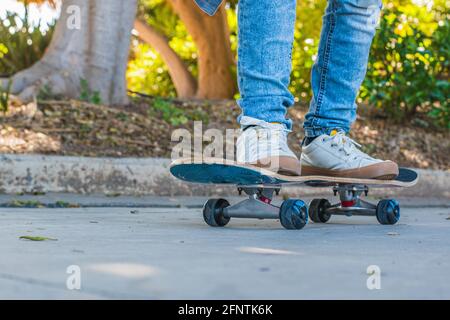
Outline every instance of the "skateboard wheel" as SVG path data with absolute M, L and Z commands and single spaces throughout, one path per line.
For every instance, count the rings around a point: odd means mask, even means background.
M 295 229 L 299 230 L 303 228 L 307 223 L 308 219 L 307 206 L 302 200 L 294 199 L 288 199 L 282 203 L 280 210 L 280 221 L 283 227 L 290 230 Z
M 326 212 L 325 210 L 329 208 L 331 206 L 330 202 L 326 199 L 314 199 L 310 204 L 308 209 L 309 217 L 313 222 L 318 223 L 326 223 L 331 217 L 331 215 L 327 213 Z
M 400 217 L 400 208 L 399 204 L 396 200 L 392 199 L 384 199 L 386 200 L 381 200 L 378 204 L 376 210 L 376 216 L 379 223 L 385 225 L 393 225 L 397 223 L 399 221 Z
M 203 208 L 203 214 L 204 220 L 209 226 L 216 227 L 222 227 L 226 225 L 231 220 L 223 215 L 223 209 L 230 205 L 228 201 L 224 199 L 209 199 L 205 204 Z

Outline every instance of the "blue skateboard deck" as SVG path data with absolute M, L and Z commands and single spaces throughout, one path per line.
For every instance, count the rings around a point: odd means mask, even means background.
M 228 184 L 240 186 L 266 186 L 268 187 L 276 185 L 297 186 L 304 185 L 312 187 L 324 187 L 339 184 L 343 184 L 364 185 L 374 187 L 413 187 L 418 181 L 418 174 L 413 170 L 405 168 L 400 168 L 399 175 L 394 180 L 361 179 L 336 177 L 326 176 L 291 176 L 281 175 L 265 169 L 252 166 L 239 164 L 229 161 L 226 162 L 222 159 L 217 159 L 211 158 L 195 162 L 190 159 L 180 159 L 173 162 L 170 167 L 170 171 L 173 176 L 179 179 L 187 182 L 205 184 Z

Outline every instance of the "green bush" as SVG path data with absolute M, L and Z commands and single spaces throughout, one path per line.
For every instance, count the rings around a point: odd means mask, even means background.
M 137 43 L 132 48 L 131 58 L 128 65 L 127 74 L 127 82 L 129 90 L 155 96 L 172 97 L 176 97 L 176 91 L 164 62 L 158 53 L 150 46 L 144 43 Z
M 450 129 L 450 108 L 449 104 L 450 94 L 449 76 L 450 64 L 450 21 L 447 19 L 442 22 L 433 34 L 432 50 L 439 58 L 439 62 L 437 68 L 438 69 L 436 79 L 436 90 L 434 90 L 434 101 L 428 114 L 438 125 Z
M 157 98 L 149 108 L 148 111 L 148 115 L 151 117 L 155 116 L 155 112 L 161 113 L 163 120 L 175 126 L 180 125 L 186 124 L 188 122 L 188 118 L 187 118 L 184 110 L 176 106 L 169 101 L 161 99 L 162 98 Z
M 297 18 L 292 57 L 292 69 L 290 89 L 298 101 L 305 103 L 309 102 L 312 96 L 310 81 L 311 69 L 314 63 L 318 49 L 323 15 L 327 1 L 305 0 L 299 0 L 297 8 Z
M 360 94 L 361 100 L 382 109 L 386 115 L 397 121 L 408 120 L 420 113 L 428 114 L 436 124 L 446 127 L 450 127 L 448 102 L 449 92 L 448 74 L 449 36 L 449 25 L 448 20 L 436 20 L 437 14 L 423 7 L 407 4 L 395 6 L 390 2 L 386 7 L 382 16 L 380 26 L 373 44 L 368 68 L 368 72 Z
M 17 13 L 7 12 L 4 20 L 0 22 L 0 74 L 7 75 L 11 75 L 21 70 L 28 68 L 41 58 L 50 42 L 53 32 L 55 22 L 46 26 L 41 24 L 38 26 L 30 26 L 26 17 L 20 17 Z M 41 28 L 48 31 L 42 31 Z
M 0 112 L 6 113 L 8 110 L 10 94 L 12 83 L 12 82 L 13 81 L 9 80 L 7 85 L 6 88 L 3 88 L 0 84 Z
M 85 79 L 80 79 L 80 84 L 81 90 L 79 99 L 86 102 L 91 103 L 98 105 L 100 105 L 102 102 L 100 94 L 98 91 L 92 91 L 87 80 Z

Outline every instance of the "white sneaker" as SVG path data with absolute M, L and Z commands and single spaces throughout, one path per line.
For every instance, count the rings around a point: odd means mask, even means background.
M 275 123 L 268 123 L 264 121 L 248 117 L 242 117 L 240 122 L 244 129 L 242 129 L 240 135 L 237 140 L 236 150 L 237 162 L 243 164 L 248 164 L 265 168 L 280 174 L 289 175 L 300 175 L 300 163 L 296 155 L 292 152 L 287 143 L 287 136 L 289 132 L 283 124 Z
M 320 175 L 344 177 L 357 178 L 382 179 L 394 179 L 399 173 L 398 165 L 391 161 L 385 161 L 371 157 L 357 148 L 362 146 L 346 136 L 344 132 L 335 130 L 329 135 L 322 135 L 316 138 L 309 144 L 302 147 L 301 164 L 302 175 Z

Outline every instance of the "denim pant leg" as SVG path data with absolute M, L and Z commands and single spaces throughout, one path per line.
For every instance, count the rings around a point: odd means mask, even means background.
M 292 50 L 296 13 L 296 0 L 240 0 L 238 7 L 238 35 L 239 39 L 238 58 L 238 81 L 241 98 L 238 103 L 242 110 L 242 113 L 238 120 L 245 116 L 269 122 L 275 122 L 284 123 L 290 130 L 292 122 L 286 118 L 286 109 L 294 104 L 294 97 L 288 90 L 292 65 Z
M 375 33 L 380 12 L 382 5 L 381 0 L 329 0 L 327 9 L 323 18 L 323 25 L 318 56 L 312 70 L 312 80 L 313 98 L 310 104 L 310 109 L 305 118 L 304 128 L 306 135 L 312 137 L 327 133 L 334 129 L 341 129 L 348 132 L 356 117 L 356 98 L 360 87 L 366 73 L 369 53 L 372 41 Z

